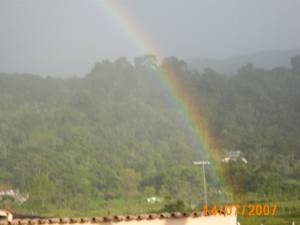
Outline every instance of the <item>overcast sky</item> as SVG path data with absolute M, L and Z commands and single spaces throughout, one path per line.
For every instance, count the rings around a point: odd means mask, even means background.
M 221 58 L 239 54 L 249 53 L 264 50 L 300 48 L 300 0 L 117 0 L 117 5 L 137 23 L 139 32 L 143 32 L 152 45 L 166 56 L 173 55 L 183 59 L 196 57 L 205 58 Z M 143 54 L 132 35 L 114 17 L 111 11 L 104 7 L 104 0 L 0 0 L 0 72 L 27 72 L 48 75 L 62 76 L 81 75 L 87 73 L 95 62 L 107 58 L 114 59 L 121 56 L 127 56 L 130 60 L 135 56 Z

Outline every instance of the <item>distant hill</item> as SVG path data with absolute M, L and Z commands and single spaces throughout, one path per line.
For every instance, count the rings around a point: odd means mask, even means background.
M 279 66 L 290 67 L 290 58 L 296 55 L 300 55 L 300 49 L 294 49 L 292 50 L 277 50 L 263 51 L 255 53 L 235 56 L 223 59 L 194 59 L 188 60 L 189 67 L 197 70 L 202 71 L 206 68 L 209 67 L 216 71 L 216 72 L 230 75 L 236 73 L 237 69 L 246 64 L 251 63 L 258 67 L 267 69 L 271 69 L 275 67 L 281 67 Z
M 186 116 L 187 110 L 182 110 L 159 77 L 153 65 L 149 66 L 149 56 L 139 59 L 133 66 L 124 56 L 113 62 L 106 60 L 96 63 L 90 72 L 84 77 L 63 79 L 24 74 L 0 74 L 0 190 L 18 190 L 23 196 L 29 196 L 28 200 L 21 205 L 7 194 L 0 199 L 0 208 L 12 208 L 23 214 L 74 216 L 150 213 L 166 211 L 189 210 L 191 202 L 199 209 L 204 191 L 202 186 L 203 174 L 201 168 L 194 166 L 193 161 L 205 159 L 213 160 L 211 165 L 207 170 L 207 195 L 210 201 L 216 204 L 224 204 L 228 199 L 241 197 L 250 202 L 273 202 L 292 201 L 297 210 L 300 192 L 300 60 L 296 58 L 292 69 L 262 70 L 255 67 L 244 67 L 239 74 L 229 78 L 215 73 L 208 73 L 201 75 L 191 72 L 182 61 L 172 57 L 165 59 L 163 64 L 159 65 L 159 71 L 168 71 L 173 84 L 177 87 L 184 85 L 177 97 L 194 113 L 201 114 L 206 121 L 194 120 L 192 125 Z M 211 132 L 212 141 L 218 144 L 219 156 L 215 158 L 204 144 L 198 133 L 208 134 L 208 127 Z M 227 154 L 226 150 L 239 150 L 249 163 L 239 161 L 227 163 L 217 163 Z M 162 203 L 148 204 L 145 199 L 155 197 L 162 199 Z M 199 121 L 202 127 L 197 133 L 194 128 Z M 229 185 L 230 193 L 226 188 L 224 184 Z

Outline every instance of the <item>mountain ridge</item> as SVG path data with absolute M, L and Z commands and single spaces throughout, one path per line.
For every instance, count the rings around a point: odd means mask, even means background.
M 216 71 L 216 72 L 228 75 L 236 74 L 238 69 L 243 66 L 249 63 L 253 64 L 257 67 L 267 69 L 272 69 L 278 67 L 290 67 L 290 58 L 296 55 L 300 55 L 300 48 L 294 48 L 296 49 L 282 50 L 267 50 L 246 54 L 242 54 L 224 58 L 222 59 L 205 58 L 201 59 L 202 58 L 193 58 L 187 60 L 190 68 L 203 72 L 205 68 L 210 68 Z

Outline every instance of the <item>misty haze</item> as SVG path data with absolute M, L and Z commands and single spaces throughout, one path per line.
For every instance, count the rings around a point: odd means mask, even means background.
M 126 0 L 26 0 L 0 0 L 0 225 L 19 221 L 22 225 L 68 223 L 125 223 L 194 224 L 239 224 L 252 225 L 269 224 L 284 225 L 300 223 L 300 2 L 295 0 L 233 0 L 223 1 L 211 0 L 166 1 Z M 237 211 L 235 215 L 227 213 L 228 206 Z M 114 215 L 142 215 L 120 217 Z

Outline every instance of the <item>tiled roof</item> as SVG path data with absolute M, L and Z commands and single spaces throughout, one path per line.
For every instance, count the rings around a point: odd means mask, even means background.
M 15 219 L 11 221 L 0 221 L 0 225 L 31 225 L 54 224 L 61 224 L 84 223 L 90 223 L 113 222 L 124 221 L 141 220 L 164 219 L 173 218 L 196 217 L 204 216 L 202 215 L 204 214 L 199 212 L 187 213 L 182 213 L 176 212 L 174 213 L 149 214 L 134 215 L 122 216 L 114 216 L 92 217 L 79 217 L 75 218 L 71 217 L 53 218 L 45 218 L 25 219 L 27 218 L 21 219 Z

